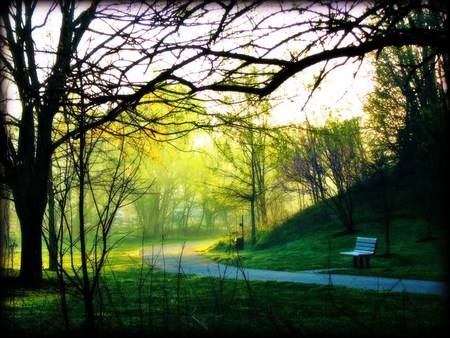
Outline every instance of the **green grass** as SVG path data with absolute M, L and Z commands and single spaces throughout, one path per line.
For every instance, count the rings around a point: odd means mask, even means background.
M 101 285 L 96 304 L 98 335 L 155 337 L 164 336 L 200 336 L 214 337 L 226 335 L 237 336 L 291 336 L 374 337 L 389 336 L 393 333 L 402 337 L 442 335 L 447 316 L 447 303 L 445 297 L 438 296 L 355 290 L 339 287 L 269 282 L 249 282 L 163 273 L 140 264 L 140 241 L 130 239 L 123 242 L 121 246 L 110 254 L 108 263 L 102 275 Z M 64 331 L 58 289 L 52 273 L 47 272 L 46 282 L 43 288 L 37 290 L 23 289 L 10 284 L 5 304 L 6 324 L 1 330 L 21 337 L 50 336 L 74 336 L 83 337 L 87 334 L 82 331 L 83 315 L 83 304 L 78 293 L 72 288 L 68 290 L 68 301 L 70 321 L 69 332 Z M 14 283 L 13 277 L 9 282 Z
M 261 234 L 258 242 L 253 248 L 247 240 L 243 251 L 239 251 L 239 260 L 244 267 L 253 268 L 290 271 L 314 270 L 319 269 L 336 269 L 340 273 L 431 280 L 448 280 L 447 271 L 446 239 L 445 232 L 436 230 L 434 240 L 420 241 L 420 228 L 424 225 L 414 220 L 394 220 L 392 226 L 390 255 L 385 255 L 386 249 L 386 244 L 383 231 L 373 223 L 366 223 L 358 225 L 358 232 L 354 234 L 339 233 L 344 228 L 336 222 L 331 222 L 310 226 L 300 223 L 291 225 L 287 228 L 276 229 L 271 232 Z M 356 236 L 377 237 L 379 242 L 376 253 L 371 259 L 371 269 L 354 268 L 351 257 L 340 255 L 340 251 L 349 251 L 354 247 Z M 231 264 L 235 264 L 236 259 L 235 250 L 229 250 L 229 240 L 225 238 L 219 244 L 209 250 L 206 255 L 220 262 Z M 290 241 L 279 239 L 284 236 L 290 237 Z
M 387 256 L 386 231 L 382 224 L 380 214 L 375 206 L 375 197 L 370 194 L 371 190 L 370 185 L 359 189 L 355 194 L 356 206 L 355 215 L 356 233 L 347 233 L 344 227 L 325 205 L 318 205 L 304 210 L 282 224 L 268 231 L 259 231 L 256 245 L 252 247 L 247 236 L 244 248 L 239 254 L 239 263 L 245 267 L 253 268 L 292 271 L 313 270 L 319 269 L 335 270 L 340 273 L 378 276 L 383 277 L 405 278 L 444 281 L 448 280 L 448 263 L 447 259 L 448 231 L 442 219 L 430 216 L 427 221 L 418 210 L 418 201 L 414 200 L 409 187 L 402 188 L 397 194 L 396 202 L 390 228 L 390 252 Z M 374 237 L 379 238 L 376 253 L 371 259 L 371 269 L 354 268 L 352 257 L 340 255 L 339 252 L 352 250 L 357 236 Z M 230 264 L 236 264 L 235 250 L 230 250 L 230 240 L 225 237 L 205 254 L 218 261 Z M 428 223 L 432 236 L 428 236 Z

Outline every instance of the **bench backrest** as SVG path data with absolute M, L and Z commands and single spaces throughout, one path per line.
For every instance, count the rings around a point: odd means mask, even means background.
M 377 240 L 377 238 L 361 237 L 357 237 L 355 248 L 355 250 L 362 251 L 366 251 L 374 253 L 376 248 Z

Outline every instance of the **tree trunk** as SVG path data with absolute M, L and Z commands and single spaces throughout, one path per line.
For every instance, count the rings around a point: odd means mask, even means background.
M 152 198 L 151 210 L 151 222 L 149 222 L 152 227 L 153 231 L 153 235 L 157 236 L 161 233 L 160 224 L 161 226 L 161 222 L 160 201 L 160 197 L 161 197 L 160 193 L 156 193 Z
M 213 229 L 213 213 L 208 207 L 204 205 L 203 208 L 203 212 L 205 220 L 205 225 L 207 230 Z
M 42 229 L 43 219 L 47 202 L 47 190 L 50 161 L 52 152 L 51 137 L 51 118 L 41 118 L 39 124 L 36 151 L 29 139 L 34 137 L 28 129 L 30 128 L 34 129 L 32 123 L 26 128 L 19 143 L 22 162 L 16 169 L 12 189 L 16 211 L 20 224 L 22 239 L 21 248 L 21 261 L 20 276 L 24 284 L 28 286 L 36 287 L 40 286 L 42 279 Z
M 251 241 L 252 245 L 255 245 L 256 243 L 256 230 L 255 211 L 255 201 L 253 197 L 250 202 L 251 202 Z
M 42 178 L 37 170 L 42 168 L 37 158 L 37 149 L 35 146 L 35 124 L 32 106 L 24 105 L 22 111 L 22 119 L 18 142 L 18 152 L 19 164 L 15 167 L 12 189 L 16 211 L 20 224 L 22 238 L 21 249 L 21 261 L 20 276 L 24 284 L 28 286 L 37 287 L 40 285 L 42 278 L 42 251 L 41 235 L 43 215 L 47 197 L 46 182 L 48 173 L 43 173 L 45 177 L 44 185 L 42 185 Z M 43 204 L 44 208 L 40 208 Z
M 79 221 L 81 264 L 83 297 L 85 308 L 85 324 L 86 328 L 89 332 L 93 332 L 95 325 L 95 320 L 93 302 L 93 291 L 91 287 L 88 270 L 88 254 L 86 241 L 85 210 L 85 188 L 87 172 L 87 164 L 88 160 L 85 159 L 86 143 L 86 135 L 84 131 L 80 134 L 79 157 L 78 169 L 79 177 L 79 185 L 78 208 Z M 84 113 L 83 110 L 80 120 L 80 129 L 84 130 Z
M 388 191 L 389 187 L 388 186 L 386 174 L 384 170 L 381 170 L 380 174 L 381 176 L 382 201 L 383 215 L 383 221 L 385 228 L 385 240 L 386 244 L 385 255 L 388 256 L 391 254 L 391 238 L 390 234 L 391 230 L 391 208 L 389 195 Z
M 268 216 L 267 207 L 266 194 L 264 190 L 260 190 L 258 196 L 258 204 L 261 220 L 260 219 L 260 224 L 262 227 L 266 227 L 268 224 Z
M 42 279 L 42 246 L 41 237 L 42 217 L 43 213 L 32 203 L 28 203 L 25 201 L 16 201 L 15 204 L 17 213 L 21 227 L 22 242 L 21 247 L 21 261 L 20 276 L 24 284 L 28 286 L 36 287 L 40 286 Z
M 8 257 L 9 237 L 9 208 L 8 191 L 4 185 L 0 184 L 0 271 L 6 268 L 7 264 Z
M 49 229 L 48 247 L 49 257 L 49 265 L 48 269 L 51 271 L 56 271 L 58 268 L 58 249 L 56 232 L 55 217 L 55 204 L 53 188 L 53 178 L 52 173 L 50 168 L 48 188 L 48 211 L 49 221 L 48 225 Z

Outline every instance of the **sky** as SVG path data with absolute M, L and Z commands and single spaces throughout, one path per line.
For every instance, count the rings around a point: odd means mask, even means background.
M 334 70 L 324 81 L 314 94 L 308 103 L 304 106 L 310 93 L 310 91 L 305 88 L 310 80 L 305 74 L 313 75 L 311 71 L 307 71 L 290 79 L 279 90 L 288 96 L 294 96 L 285 100 L 277 107 L 273 111 L 274 118 L 280 123 L 300 123 L 306 120 L 314 124 L 322 124 L 326 119 L 330 117 L 342 119 L 348 119 L 354 117 L 365 117 L 363 107 L 366 97 L 372 90 L 374 83 L 373 84 L 372 68 L 368 61 L 364 61 L 363 66 L 358 70 L 358 65 L 354 64 L 349 64 Z M 305 76 L 307 78 L 302 81 L 301 76 Z

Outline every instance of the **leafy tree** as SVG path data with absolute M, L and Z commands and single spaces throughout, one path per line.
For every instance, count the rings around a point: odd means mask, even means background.
M 417 201 L 421 201 L 418 207 L 426 209 L 424 214 L 428 219 L 433 214 L 438 214 L 442 212 L 440 197 L 443 193 L 436 195 L 436 192 L 441 191 L 444 164 L 445 138 L 445 116 L 448 109 L 446 98 L 445 84 L 442 79 L 443 60 L 436 57 L 436 53 L 428 48 L 410 47 L 385 49 L 380 55 L 376 68 L 377 84 L 365 107 L 371 119 L 369 124 L 372 128 L 372 149 L 374 158 L 380 158 L 382 152 L 390 156 L 389 161 L 406 175 L 414 177 L 414 185 L 417 189 L 416 196 Z
M 189 2 L 102 3 L 98 0 L 88 3 L 65 0 L 60 2 L 8 1 L 1 15 L 0 58 L 2 75 L 16 86 L 21 108 L 19 115 L 9 110 L 1 131 L 3 172 L 2 179 L 11 190 L 21 227 L 22 238 L 21 277 L 31 284 L 38 285 L 42 279 L 41 235 L 43 216 L 46 208 L 48 176 L 53 152 L 63 143 L 87 130 L 100 127 L 105 129 L 122 114 L 122 121 L 138 129 L 146 129 L 150 136 L 157 135 L 160 127 L 164 127 L 164 116 L 143 116 L 136 110 L 145 94 L 171 90 L 171 84 L 179 83 L 187 94 L 215 91 L 237 91 L 265 96 L 271 94 L 288 79 L 314 65 L 322 65 L 316 85 L 337 65 L 333 60 L 344 60 L 339 64 L 362 59 L 367 53 L 381 50 L 385 47 L 413 45 L 433 47 L 439 55 L 448 61 L 448 4 L 439 2 L 335 2 L 281 3 L 268 6 L 265 1 L 217 3 L 207 1 Z M 85 125 L 59 134 L 53 131 L 55 117 L 81 105 L 88 113 Z M 403 26 L 412 12 L 423 9 L 437 14 L 437 26 Z M 204 121 L 183 121 L 186 131 L 202 126 Z M 84 103 L 72 99 L 81 93 L 85 96 Z M 82 86 L 77 85 L 79 78 L 85 79 Z M 257 85 L 247 83 L 250 76 Z M 227 117 L 215 116 L 222 122 Z
M 207 139 L 199 148 L 199 160 L 205 165 L 198 180 L 203 216 L 202 222 L 204 221 L 206 228 L 211 230 L 215 229 L 216 225 L 226 226 L 229 233 L 231 229 L 230 219 L 236 219 L 238 214 L 241 220 L 243 210 L 240 201 L 232 197 L 221 188 L 223 185 L 223 176 L 220 169 L 224 167 L 227 172 L 229 168 L 229 164 L 221 158 L 215 146 L 214 135 L 212 139 Z M 223 142 L 224 134 L 218 133 L 217 137 Z
M 140 224 L 143 228 L 144 236 L 153 236 L 166 235 L 170 232 L 185 232 L 196 224 L 196 229 L 200 230 L 204 221 L 206 227 L 212 227 L 216 212 L 220 214 L 224 207 L 221 201 L 215 201 L 210 186 L 212 174 L 205 165 L 208 160 L 205 145 L 196 144 L 196 138 L 201 136 L 200 132 L 193 131 L 181 138 L 177 133 L 172 139 L 161 142 L 156 142 L 148 139 L 139 141 L 143 146 L 142 151 L 145 155 L 140 168 L 141 175 L 154 183 L 147 193 L 134 203 Z

